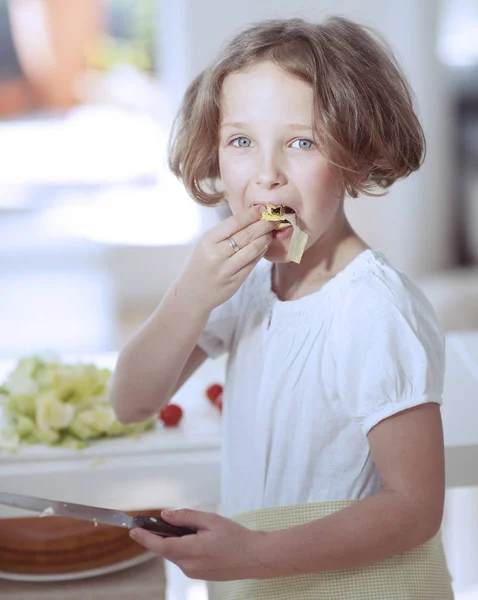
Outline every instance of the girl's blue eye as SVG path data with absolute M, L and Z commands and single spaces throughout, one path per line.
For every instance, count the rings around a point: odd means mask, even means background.
M 232 139 L 232 144 L 237 147 L 248 147 L 251 145 L 251 141 L 249 138 L 245 137 L 239 137 L 233 140 Z
M 303 139 L 295 140 L 292 145 L 293 148 L 298 148 L 306 150 L 308 150 L 312 148 L 314 144 L 311 140 L 307 139 Z

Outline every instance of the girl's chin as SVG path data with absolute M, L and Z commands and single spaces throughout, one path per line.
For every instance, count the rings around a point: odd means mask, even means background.
M 291 262 L 288 257 L 288 245 L 277 243 L 274 239 L 268 249 L 264 255 L 264 258 L 270 262 L 274 263 L 283 264 Z

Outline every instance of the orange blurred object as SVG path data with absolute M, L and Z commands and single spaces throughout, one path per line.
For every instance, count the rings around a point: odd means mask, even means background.
M 23 107 L 28 108 L 33 104 L 43 108 L 60 109 L 71 107 L 77 103 L 77 97 L 75 93 L 75 79 L 86 69 L 86 49 L 91 42 L 98 37 L 103 28 L 101 3 L 96 0 L 11 0 L 8 4 L 11 30 L 17 56 L 26 81 L 5 82 L 0 85 L 0 109 L 4 112 L 20 112 Z

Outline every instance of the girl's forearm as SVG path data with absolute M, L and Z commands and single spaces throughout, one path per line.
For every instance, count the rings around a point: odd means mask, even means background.
M 258 557 L 263 567 L 264 578 L 364 567 L 394 555 L 400 554 L 424 543 L 436 534 L 441 524 L 441 516 L 426 507 L 416 507 L 410 501 L 393 491 L 384 491 L 374 496 L 360 501 L 326 517 L 303 525 L 278 531 L 264 533 L 259 548 Z
M 159 410 L 170 398 L 186 363 L 197 342 L 199 336 L 207 323 L 210 311 L 203 311 L 187 302 L 187 298 L 182 297 L 179 286 L 174 284 L 166 294 L 157 309 L 123 349 L 119 357 L 113 378 L 111 390 L 111 400 L 118 419 L 124 423 L 139 421 L 147 418 Z

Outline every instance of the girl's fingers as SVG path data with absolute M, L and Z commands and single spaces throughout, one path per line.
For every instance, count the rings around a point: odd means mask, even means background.
M 277 226 L 277 222 L 265 221 L 258 221 L 231 236 L 241 250 L 251 243 L 265 235 L 270 234 Z
M 231 256 L 228 261 L 228 268 L 235 274 L 239 273 L 243 268 L 248 266 L 252 262 L 258 262 L 266 252 L 272 240 L 272 234 L 268 233 L 255 239 L 242 248 Z
M 232 277 L 238 281 L 245 279 L 266 252 L 268 247 L 272 240 L 272 231 L 277 227 L 277 222 L 264 221 L 260 220 L 261 210 L 256 206 L 248 210 L 228 218 L 208 232 L 203 239 L 203 247 L 211 265 L 219 267 L 224 277 Z
M 225 259 L 229 259 L 250 245 L 265 237 L 265 236 L 270 238 L 265 242 L 269 244 L 271 240 L 270 233 L 276 228 L 277 223 L 265 221 L 258 221 L 240 231 L 217 243 L 218 255 Z M 261 247 L 259 242 L 255 247 Z
M 220 242 L 237 233 L 243 229 L 256 222 L 260 222 L 261 212 L 260 207 L 254 206 L 245 211 L 229 217 L 220 223 L 211 230 L 211 240 L 214 242 Z
M 235 277 L 240 281 L 240 280 L 244 281 L 263 257 L 268 248 L 264 248 L 264 250 L 261 254 L 244 266 L 243 266 L 235 273 Z

